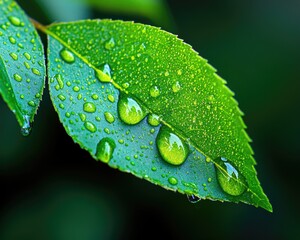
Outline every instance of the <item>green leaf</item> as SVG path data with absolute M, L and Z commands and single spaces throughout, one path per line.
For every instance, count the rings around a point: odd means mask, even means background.
M 261 188 L 255 172 L 253 154 L 237 102 L 233 98 L 233 93 L 224 85 L 225 81 L 216 74 L 214 69 L 189 46 L 173 35 L 150 26 L 128 22 L 105 20 L 88 20 L 79 22 L 55 24 L 43 29 L 48 34 L 49 42 L 49 84 L 52 101 L 68 134 L 96 159 L 105 162 L 110 166 L 135 175 L 166 188 L 186 194 L 193 200 L 197 198 L 247 203 L 272 211 L 272 207 Z
M 6 0 L 0 0 L 0 87 L 0 92 L 6 102 L 15 115 L 22 129 L 22 133 L 25 135 L 29 135 L 30 126 L 30 122 L 33 122 L 35 114 L 38 108 L 41 98 L 44 86 L 45 68 L 45 63 L 42 43 L 35 29 L 25 14 L 14 1 Z

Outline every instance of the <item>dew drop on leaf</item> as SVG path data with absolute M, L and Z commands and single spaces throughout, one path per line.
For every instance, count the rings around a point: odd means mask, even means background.
M 96 132 L 97 130 L 96 126 L 91 122 L 90 121 L 86 121 L 85 123 L 84 121 L 84 126 L 86 129 L 92 133 Z
M 112 50 L 114 48 L 115 44 L 114 38 L 112 38 L 108 40 L 105 44 L 105 49 L 110 50 Z
M 94 103 L 89 102 L 85 102 L 83 105 L 83 110 L 86 112 L 90 113 L 94 113 L 96 111 L 96 107 Z
M 12 59 L 16 61 L 17 59 L 18 61 L 18 55 L 15 53 L 10 53 L 10 55 L 12 58 Z
M 168 182 L 172 185 L 177 185 L 178 181 L 177 178 L 173 177 L 169 177 L 168 180 Z
M 181 86 L 179 82 L 177 80 L 172 86 L 172 91 L 175 93 L 179 92 L 181 88 Z
M 36 75 L 40 76 L 41 74 L 39 70 L 35 68 L 32 68 L 32 72 Z
M 96 154 L 95 154 L 97 159 L 105 163 L 107 163 L 111 160 L 114 150 L 116 146 L 116 145 L 113 139 L 106 137 L 107 138 L 102 138 L 97 145 L 96 150 Z
M 63 60 L 68 63 L 73 63 L 75 60 L 74 54 L 68 50 L 67 49 L 63 49 L 60 51 L 60 55 Z
M 115 120 L 114 116 L 109 112 L 105 112 L 104 115 L 105 118 L 108 123 L 113 123 Z
M 8 18 L 12 25 L 13 24 L 15 26 L 21 26 L 21 20 L 17 17 L 12 16 L 8 17 Z
M 24 55 L 27 60 L 30 60 L 31 59 L 31 55 L 29 53 L 25 52 Z
M 217 179 L 223 191 L 233 196 L 238 196 L 242 194 L 246 190 L 247 186 L 246 180 L 245 180 L 244 176 L 240 174 L 237 170 L 226 158 L 222 157 L 215 159 L 215 163 Z
M 167 127 L 166 126 L 162 126 L 157 136 L 156 141 L 157 146 L 160 154 L 163 159 L 167 162 L 173 165 L 180 165 L 185 161 L 187 157 L 189 152 L 189 148 L 187 144 L 183 141 Z
M 17 73 L 13 75 L 14 79 L 19 82 L 23 81 L 22 80 L 22 77 L 18 74 Z
M 113 102 L 114 104 L 115 100 L 114 96 L 109 94 L 107 97 L 107 98 L 112 104 Z
M 13 44 L 17 43 L 16 42 L 16 39 L 13 37 L 9 37 L 9 41 Z
M 156 86 L 152 86 L 150 89 L 150 93 L 151 97 L 154 97 L 155 98 L 159 96 L 160 95 L 160 91 L 158 87 Z
M 145 109 L 141 106 L 132 98 L 127 95 L 123 94 L 122 94 L 119 99 L 118 104 L 118 111 L 120 118 L 123 122 L 127 124 L 132 125 L 136 124 L 143 120 L 147 113 Z
M 187 197 L 189 201 L 189 202 L 194 203 L 196 203 L 200 201 L 200 198 L 192 194 L 191 195 L 187 195 Z
M 112 81 L 111 76 L 111 70 L 109 65 L 108 64 L 104 64 L 99 67 L 99 68 L 95 70 L 95 74 L 96 78 L 102 82 L 110 82 Z
M 21 128 L 21 133 L 23 136 L 27 136 L 29 135 L 31 131 L 30 121 L 30 117 L 29 115 L 25 115 L 23 116 L 24 122 Z
M 158 126 L 160 123 L 160 119 L 158 115 L 154 114 L 150 114 L 148 117 L 148 119 L 147 119 L 149 124 L 152 126 Z

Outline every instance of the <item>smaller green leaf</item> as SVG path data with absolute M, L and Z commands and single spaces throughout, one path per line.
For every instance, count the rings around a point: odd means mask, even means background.
M 14 1 L 8 0 L 2 0 L 0 3 L 0 92 L 5 101 L 16 116 L 17 120 L 22 128 L 22 132 L 24 135 L 28 135 L 30 131 L 30 122 L 33 122 L 35 114 L 38 108 L 41 99 L 44 86 L 45 70 L 45 63 L 43 47 L 39 37 L 35 29 L 23 11 Z

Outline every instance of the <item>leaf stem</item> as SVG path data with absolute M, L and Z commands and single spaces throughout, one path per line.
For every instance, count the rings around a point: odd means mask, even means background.
M 33 24 L 35 28 L 45 33 L 46 33 L 46 27 L 34 19 L 32 18 L 30 18 L 31 23 Z

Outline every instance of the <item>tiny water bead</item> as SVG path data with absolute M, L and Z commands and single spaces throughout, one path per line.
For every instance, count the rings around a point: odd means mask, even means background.
M 96 111 L 96 107 L 94 103 L 89 102 L 85 102 L 83 105 L 83 110 L 86 112 L 90 113 L 94 113 Z
M 159 96 L 160 95 L 160 91 L 158 87 L 156 86 L 152 86 L 150 89 L 150 93 L 151 97 L 155 98 Z
M 97 78 L 98 79 L 102 82 L 110 82 L 112 81 L 111 74 L 112 76 L 111 71 L 111 69 L 109 65 L 108 64 L 104 64 L 99 67 L 99 68 L 95 70 L 95 74 Z
M 160 123 L 160 117 L 158 115 L 154 114 L 150 114 L 148 117 L 148 119 L 147 119 L 149 124 L 152 126 L 154 126 L 154 127 L 159 125 Z
M 95 155 L 97 159 L 105 163 L 107 163 L 111 160 L 114 150 L 116 146 L 116 145 L 113 139 L 106 137 L 107 138 L 102 138 L 97 145 L 96 149 L 96 153 Z
M 247 187 L 247 184 L 245 179 L 243 175 L 240 174 L 237 170 L 227 159 L 223 157 L 220 157 L 216 159 L 215 160 L 216 173 L 218 181 L 223 191 L 233 196 L 238 196 L 242 194 L 243 194 Z
M 143 120 L 147 114 L 147 111 L 132 98 L 127 95 L 123 94 L 121 94 L 121 95 L 118 102 L 118 111 L 120 118 L 123 122 L 127 124 L 132 125 L 136 124 Z
M 73 63 L 75 60 L 74 54 L 68 50 L 67 49 L 63 49 L 60 51 L 60 55 L 63 60 L 68 63 Z
M 187 197 L 189 201 L 189 202 L 194 203 L 196 203 L 200 201 L 201 199 L 193 194 L 188 194 Z
M 160 154 L 163 159 L 167 162 L 173 165 L 181 165 L 186 159 L 189 153 L 189 148 L 187 144 L 183 141 L 167 127 L 166 126 L 162 126 L 157 136 L 156 141 L 157 146 Z
M 30 116 L 29 115 L 25 115 L 23 116 L 24 122 L 21 128 L 21 134 L 24 136 L 28 136 L 30 134 L 31 130 L 30 120 Z

